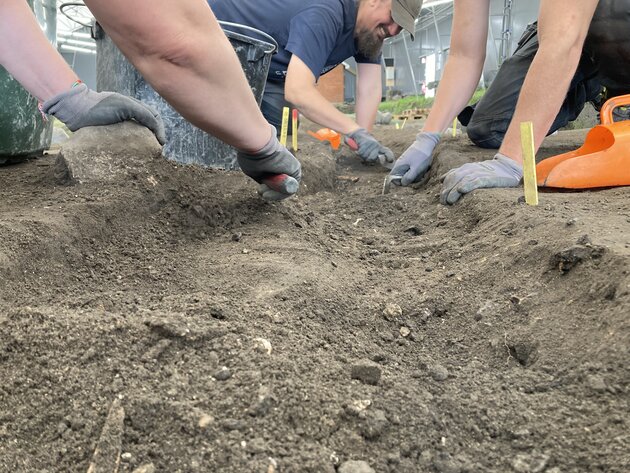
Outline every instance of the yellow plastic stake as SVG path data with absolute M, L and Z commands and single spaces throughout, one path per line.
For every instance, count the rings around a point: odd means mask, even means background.
M 400 129 L 403 129 L 407 121 L 407 119 L 406 117 L 403 121 L 401 126 Z
M 280 142 L 283 146 L 285 146 L 286 148 L 288 131 L 289 111 L 289 108 L 284 106 L 283 111 Z
M 396 122 L 395 125 L 395 129 L 398 130 L 400 129 L 400 126 L 398 122 Z
M 294 153 L 298 151 L 298 111 L 297 109 L 293 109 L 292 114 L 292 143 L 293 151 Z
M 457 133 L 457 117 L 456 117 L 453 122 L 452 129 L 452 136 L 455 137 L 456 137 Z
M 525 199 L 527 204 L 535 206 L 538 205 L 538 192 L 536 172 L 534 135 L 532 122 L 524 122 L 520 124 L 523 163 L 524 183 Z

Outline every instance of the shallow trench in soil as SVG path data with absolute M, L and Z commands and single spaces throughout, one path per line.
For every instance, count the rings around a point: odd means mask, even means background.
M 493 152 L 473 147 L 464 136 L 443 138 L 427 183 L 381 195 L 384 169 L 363 166 L 347 151 L 335 152 L 301 134 L 304 185 L 298 197 L 274 205 L 260 201 L 253 184 L 240 174 L 178 165 L 135 148 L 129 152 L 127 134 L 104 147 L 113 159 L 108 177 L 70 184 L 54 155 L 0 168 L 0 472 L 87 472 L 91 462 L 107 465 L 121 456 L 118 471 L 199 472 L 368 472 L 349 460 L 366 462 L 375 472 L 585 472 L 620 473 L 630 471 L 629 313 L 630 189 L 619 188 L 588 192 L 542 192 L 537 208 L 522 203 L 522 189 L 477 190 L 452 207 L 439 205 L 440 174 L 465 162 L 491 158 Z M 375 135 L 400 155 L 418 132 L 413 124 L 403 130 L 380 126 Z M 578 148 L 585 132 L 573 130 L 546 139 L 540 158 Z M 104 139 L 95 128 L 72 137 L 74 152 Z M 115 158 L 135 152 L 136 166 Z M 117 132 L 134 134 L 139 131 L 122 125 Z

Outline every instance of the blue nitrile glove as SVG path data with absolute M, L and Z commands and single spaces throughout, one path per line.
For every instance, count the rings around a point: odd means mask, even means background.
M 241 151 L 237 152 L 237 160 L 242 171 L 261 185 L 258 191 L 264 200 L 273 201 L 285 199 L 292 196 L 297 192 L 301 178 L 301 163 L 278 141 L 275 128 L 272 126 L 271 140 L 261 150 L 255 153 L 246 153 Z
M 403 186 L 407 186 L 420 180 L 425 174 L 431 165 L 433 151 L 440 140 L 440 133 L 420 132 L 417 136 L 414 142 L 395 163 L 390 175 L 391 182 L 396 185 Z
M 166 141 L 165 129 L 161 118 L 154 109 L 133 98 L 112 92 L 96 92 L 90 89 L 85 84 L 81 83 L 68 90 L 48 100 L 42 104 L 42 111 L 55 117 L 65 124 L 72 132 L 87 126 L 98 126 L 114 124 L 128 120 L 134 120 L 152 131 L 162 146 Z
M 345 136 L 344 141 L 350 148 L 356 152 L 364 163 L 373 164 L 380 162 L 385 168 L 390 168 L 394 161 L 394 154 L 390 149 L 382 145 L 364 128 L 360 128 Z
M 441 204 L 454 204 L 462 195 L 479 188 L 514 187 L 519 185 L 523 175 L 523 167 L 515 161 L 498 152 L 493 159 L 476 163 L 467 163 L 446 173 L 443 178 L 443 188 L 440 197 Z

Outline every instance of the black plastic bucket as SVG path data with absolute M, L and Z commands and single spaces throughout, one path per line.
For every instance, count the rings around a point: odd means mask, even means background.
M 44 121 L 38 109 L 38 100 L 27 92 L 4 68 L 0 65 L 0 164 L 12 159 L 42 155 L 43 151 L 49 148 L 53 131 L 53 120 Z M 27 0 L 50 43 L 55 44 L 56 38 L 56 9 L 54 3 L 40 0 Z
M 164 100 L 155 91 L 126 59 L 97 23 L 94 29 L 94 35 L 97 45 L 97 90 L 102 91 L 114 91 L 134 97 L 155 108 L 164 120 L 167 136 L 167 142 L 163 149 L 163 155 L 169 159 L 186 164 L 198 164 L 210 167 L 228 169 L 237 169 L 236 152 L 233 148 L 189 123 Z M 267 34 L 247 26 L 224 22 L 220 22 L 239 59 L 253 93 L 259 105 L 261 103 L 271 59 L 277 48 L 275 41 Z M 248 34 L 255 34 L 265 40 L 253 38 Z M 232 30 L 247 31 L 247 35 Z

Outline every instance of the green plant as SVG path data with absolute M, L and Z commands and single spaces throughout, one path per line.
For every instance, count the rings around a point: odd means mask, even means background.
M 434 98 L 429 98 L 422 96 L 409 96 L 396 100 L 382 101 L 378 109 L 383 112 L 390 112 L 394 114 L 399 114 L 408 109 L 421 108 L 431 108 L 434 102 Z M 475 92 L 468 104 L 476 103 L 485 93 L 486 89 L 479 88 Z

